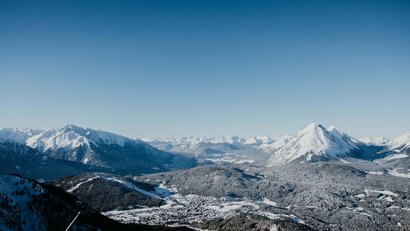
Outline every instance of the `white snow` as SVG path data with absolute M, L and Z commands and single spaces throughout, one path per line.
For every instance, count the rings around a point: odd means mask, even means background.
M 32 199 L 33 196 L 38 195 L 44 194 L 45 190 L 40 186 L 25 179 L 16 176 L 4 175 L 0 175 L 0 191 L 2 195 L 2 200 L 8 198 L 14 205 L 18 205 L 21 216 L 26 222 L 23 224 L 19 224 L 22 230 L 40 230 L 40 226 L 43 226 L 43 228 L 47 229 L 47 223 L 38 216 L 34 216 L 33 212 L 29 208 L 29 203 Z M 1 215 L 11 216 L 10 215 L 16 216 L 14 214 L 7 214 L 7 210 L 1 211 L 6 213 Z M 15 193 L 17 191 L 24 192 L 23 194 L 19 194 Z M 35 224 L 37 226 L 32 228 L 31 224 Z
M 172 194 L 162 183 L 159 188 L 156 189 L 156 193 L 158 193 L 166 203 L 164 205 L 157 207 L 146 208 L 118 211 L 118 210 L 106 212 L 103 214 L 122 222 L 127 222 L 153 224 L 167 224 L 171 223 L 188 224 L 205 220 L 210 220 L 216 218 L 229 218 L 235 216 L 240 213 L 251 213 L 264 216 L 270 219 L 290 219 L 296 222 L 303 223 L 303 221 L 291 214 L 275 214 L 262 210 L 258 204 L 264 203 L 265 204 L 275 205 L 277 204 L 266 198 L 262 198 L 257 202 L 249 200 L 245 198 L 233 198 L 225 197 L 219 198 L 208 196 L 192 195 L 192 194 L 183 196 L 174 189 Z M 167 192 L 164 195 L 163 191 Z
M 385 173 L 381 171 L 369 171 L 366 173 L 373 175 L 382 175 Z
M 70 193 L 74 191 L 79 188 L 82 184 L 89 182 L 100 177 L 101 176 L 97 176 L 89 178 L 88 179 L 77 184 L 71 188 L 67 190 L 66 191 Z
M 372 216 L 371 214 L 365 211 L 363 207 L 354 207 L 356 208 L 349 207 L 345 207 L 346 209 L 351 210 L 358 213 L 362 215 L 369 216 L 369 217 Z
M 359 141 L 363 143 L 368 145 L 385 146 L 390 145 L 388 144 L 392 141 L 387 138 L 383 137 L 369 138 L 371 137 L 364 137 L 359 139 Z
M 405 149 L 410 148 L 410 131 L 403 135 L 396 138 L 397 139 L 392 140 L 390 145 L 389 148 L 391 151 L 400 152 Z
M 142 138 L 142 140 L 159 149 L 168 151 L 185 153 L 194 154 L 199 154 L 207 145 L 211 148 L 215 147 L 215 145 L 220 145 L 219 148 L 223 149 L 224 145 L 232 145 L 236 148 L 243 150 L 252 150 L 250 149 L 260 150 L 260 146 L 272 144 L 274 140 L 268 136 L 259 136 L 247 138 L 236 136 L 219 136 L 217 137 L 193 137 L 171 138 Z M 228 149 L 233 146 L 226 146 L 224 147 Z M 218 151 L 218 146 L 216 148 Z
M 176 152 L 189 153 L 195 153 L 195 150 L 202 144 L 211 144 L 209 145 L 218 144 L 224 144 L 241 145 L 245 143 L 246 139 L 236 136 L 221 136 L 217 137 L 193 137 L 171 138 L 162 138 L 156 139 L 146 138 L 142 138 L 142 140 L 159 149 Z
M 257 202 L 262 203 L 268 205 L 275 206 L 275 207 L 279 205 L 277 203 L 272 201 L 267 198 L 262 198 Z
M 278 229 L 276 225 L 277 224 L 273 224 L 270 228 L 269 231 L 278 231 Z
M 393 169 L 388 172 L 391 175 L 398 177 L 406 178 L 410 178 L 410 171 L 406 172 L 408 173 L 404 172 L 402 172 L 404 171 L 400 168 L 396 169 Z
M 238 160 L 237 158 L 230 156 L 223 156 L 225 157 L 217 158 L 206 158 L 205 160 L 215 163 L 233 163 L 240 164 L 253 163 L 256 161 L 252 159 L 244 159 Z
M 342 158 L 338 159 L 343 163 L 347 164 L 351 164 L 352 163 L 345 160 Z
M 362 198 L 366 197 L 366 194 L 362 193 L 360 194 L 358 194 L 353 197 Z
M 270 154 L 272 155 L 268 162 L 268 166 L 272 166 L 278 164 L 282 164 L 289 163 L 297 159 L 306 155 L 305 160 L 307 161 L 311 160 L 314 155 L 321 156 L 331 159 L 336 159 L 340 160 L 340 157 L 358 148 L 352 138 L 349 136 L 332 127 L 328 130 L 321 125 L 316 123 L 310 123 L 307 127 L 300 131 L 292 138 L 286 142 L 285 141 L 283 146 L 277 145 L 276 149 Z
M 25 144 L 26 140 L 30 137 L 38 134 L 42 132 L 41 130 L 36 130 L 28 128 L 2 128 L 4 129 L 0 129 L 0 141 L 10 141 L 15 142 L 21 144 Z
M 285 219 L 289 219 L 297 223 L 299 223 L 304 224 L 305 222 L 294 215 L 293 214 L 287 215 L 289 214 L 276 214 L 269 212 L 259 212 L 258 214 L 266 217 L 272 220 Z
M 407 158 L 410 157 L 406 154 L 402 153 L 403 154 L 394 154 L 390 155 L 385 158 L 387 160 L 399 159 L 403 158 Z
M 62 148 L 67 150 L 71 150 L 84 145 L 88 147 L 92 143 L 96 145 L 101 142 L 105 144 L 115 144 L 123 146 L 126 141 L 131 141 L 131 139 L 123 136 L 117 135 L 112 133 L 99 130 L 95 130 L 88 128 L 83 128 L 72 125 L 68 125 L 60 129 L 51 129 L 40 133 L 30 137 L 26 140 L 26 144 L 31 147 L 37 149 L 42 152 L 49 150 L 54 150 L 58 148 Z
M 380 197 L 379 200 L 385 200 L 389 202 L 394 202 L 393 198 L 389 196 L 382 196 L 384 197 Z
M 289 135 L 284 135 L 284 136 L 277 138 L 274 142 L 265 144 L 261 144 L 258 148 L 260 150 L 265 153 L 270 154 L 276 151 L 281 148 L 289 142 L 294 137 Z
M 243 144 L 252 145 L 256 145 L 269 144 L 275 142 L 273 141 L 275 140 L 268 136 L 256 136 L 258 137 L 245 138 L 245 142 L 243 142 Z
M 136 191 L 140 192 L 140 193 L 150 197 L 158 199 L 160 198 L 156 193 L 150 192 L 147 191 L 140 188 L 139 188 L 133 184 L 127 181 L 120 179 L 116 177 L 105 177 L 105 176 L 101 178 L 111 181 L 114 181 L 120 183 L 125 186 Z
M 387 190 L 379 191 L 381 190 L 377 190 L 365 189 L 365 193 L 366 195 L 370 195 L 370 193 L 375 193 L 387 195 L 396 197 L 400 195 L 398 194 Z

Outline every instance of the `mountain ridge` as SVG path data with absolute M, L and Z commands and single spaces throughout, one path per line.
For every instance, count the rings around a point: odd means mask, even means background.
M 126 174 L 131 173 L 135 174 L 156 172 L 174 169 L 181 167 L 192 167 L 195 163 L 194 158 L 181 156 L 168 152 L 157 149 L 142 141 L 104 131 L 80 127 L 73 125 L 68 125 L 59 129 L 50 129 L 45 131 L 25 129 L 0 129 L 0 142 L 8 142 L 21 144 L 31 148 L 48 157 L 69 161 L 76 162 L 86 165 L 100 167 L 109 169 L 116 171 L 120 174 Z

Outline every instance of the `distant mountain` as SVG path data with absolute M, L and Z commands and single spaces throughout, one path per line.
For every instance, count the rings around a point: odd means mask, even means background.
M 403 135 L 396 138 L 397 139 L 392 140 L 388 148 L 389 150 L 394 152 L 397 153 L 403 153 L 410 154 L 410 131 Z
M 134 224 L 121 224 L 102 215 L 98 212 L 90 208 L 75 197 L 51 185 L 40 184 L 35 181 L 26 179 L 16 175 L 0 175 L 0 230 L 65 230 L 78 214 L 78 219 L 75 220 L 72 229 L 75 230 L 191 230 L 184 227 L 176 227 L 154 226 Z
M 194 137 L 172 138 L 148 139 L 141 139 L 153 146 L 159 149 L 169 151 L 183 153 L 187 153 L 199 155 L 216 154 L 222 154 L 236 151 L 241 150 L 246 150 L 253 149 L 257 150 L 260 145 L 272 143 L 274 140 L 267 136 L 262 136 L 247 138 L 236 136 L 221 136 L 217 137 Z
M 0 129 L 0 141 L 9 141 L 21 144 L 25 144 L 28 138 L 39 134 L 43 132 L 42 130 L 38 130 L 27 128 L 2 128 L 4 129 Z
M 53 179 L 68 175 L 74 175 L 89 171 L 100 171 L 109 172 L 111 170 L 100 167 L 86 165 L 79 163 L 51 158 L 26 145 L 12 141 L 4 141 L 0 141 L 0 174 L 17 173 L 37 179 L 44 179 L 46 180 Z
M 75 162 L 91 166 L 95 166 L 112 170 L 120 174 L 133 174 L 157 172 L 180 168 L 193 166 L 195 162 L 194 159 L 159 150 L 140 140 L 133 139 L 103 131 L 86 128 L 82 128 L 74 125 L 69 125 L 59 129 L 53 129 L 44 131 L 25 129 L 4 129 L 0 130 L 0 140 L 7 140 L 24 145 L 36 150 L 40 153 L 52 158 L 57 159 Z
M 167 151 L 178 153 L 183 153 L 189 156 L 195 156 L 199 163 L 218 163 L 241 164 L 260 162 L 266 160 L 268 156 L 259 148 L 260 146 L 272 143 L 273 139 L 266 136 L 261 136 L 248 138 L 244 138 L 237 136 L 222 136 L 218 137 L 194 137 L 172 138 L 148 139 L 142 139 L 156 148 Z
M 354 139 L 336 129 L 335 127 L 325 128 L 321 125 L 316 123 L 312 123 L 292 137 L 286 137 L 281 140 L 279 144 L 273 144 L 274 148 L 271 153 L 271 157 L 268 161 L 269 166 L 289 163 L 296 160 L 309 162 L 323 160 L 340 160 L 345 156 L 352 152 L 356 151 L 359 149 L 356 144 Z
M 391 140 L 387 138 L 383 137 L 369 138 L 371 137 L 362 137 L 364 138 L 360 138 L 359 141 L 365 144 L 369 145 L 384 146 L 388 146 L 390 144 Z
M 285 145 L 291 140 L 293 139 L 293 136 L 288 135 L 284 135 L 284 136 L 278 138 L 273 142 L 261 144 L 258 148 L 261 151 L 268 154 L 272 154 L 273 153 Z
M 244 142 L 241 144 L 246 145 L 260 145 L 273 143 L 275 140 L 272 138 L 268 136 L 255 136 L 257 137 L 246 138 Z
M 410 132 L 408 132 L 392 140 L 386 148 L 381 152 L 387 154 L 384 158 L 376 160 L 376 163 L 385 167 L 388 171 L 390 175 L 406 178 L 410 178 Z

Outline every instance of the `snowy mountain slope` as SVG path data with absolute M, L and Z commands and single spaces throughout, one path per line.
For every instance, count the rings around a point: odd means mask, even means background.
M 103 211 L 131 209 L 156 206 L 160 206 L 165 202 L 156 194 L 152 192 L 155 191 L 155 186 L 147 183 L 137 182 L 130 178 L 116 175 L 99 173 L 86 173 L 84 174 L 72 177 L 67 177 L 54 183 L 55 185 L 74 195 L 95 209 L 101 212 Z M 110 203 L 106 203 L 106 201 L 110 201 Z
M 329 133 L 330 133 L 335 137 L 342 140 L 347 144 L 353 147 L 357 148 L 357 144 L 360 144 L 360 141 L 352 137 L 345 133 L 344 133 L 338 129 L 334 126 L 331 126 L 326 129 Z
M 316 123 L 311 123 L 305 128 L 297 133 L 296 135 L 285 142 L 282 141 L 280 145 L 276 145 L 271 154 L 272 155 L 268 162 L 268 166 L 289 163 L 295 160 L 299 159 L 303 161 L 330 160 L 330 159 L 337 160 L 353 151 L 358 149 L 352 138 L 332 127 L 328 130 L 321 125 Z
M 358 140 L 364 144 L 368 145 L 383 146 L 388 146 L 390 144 L 391 140 L 387 138 L 383 137 L 369 138 L 371 137 L 363 137 Z
M 50 158 L 34 149 L 25 145 L 11 141 L 0 141 L 0 174 L 17 173 L 21 174 L 21 175 L 37 179 L 53 179 L 68 175 L 80 174 L 89 171 L 98 171 L 111 172 L 107 169 L 74 162 Z
M 44 131 L 26 128 L 2 128 L 4 129 L 0 129 L 0 141 L 11 141 L 22 144 L 25 144 L 28 138 L 39 134 Z
M 100 130 L 96 130 L 88 128 L 83 128 L 73 125 L 68 125 L 60 129 L 54 129 L 45 131 L 33 136 L 29 137 L 26 141 L 27 145 L 38 150 L 42 152 L 46 152 L 51 151 L 62 148 L 63 149 L 70 150 L 84 145 L 89 147 L 92 142 L 95 146 L 101 143 L 110 145 L 113 144 L 121 146 L 124 146 L 125 142 L 130 141 L 138 142 L 129 138 Z
M 244 145 L 260 145 L 273 143 L 275 140 L 272 138 L 268 136 L 255 136 L 257 137 L 245 138 L 245 142 L 241 143 Z
M 194 156 L 201 163 L 211 163 L 244 164 L 264 161 L 269 157 L 258 148 L 262 145 L 270 144 L 274 140 L 269 137 L 263 136 L 248 138 L 244 138 L 236 136 L 226 136 L 224 137 L 195 137 L 173 138 L 151 139 L 142 139 L 158 149 L 178 153 L 183 153 L 189 156 Z
M 33 215 L 31 202 L 33 197 L 40 196 L 46 193 L 44 189 L 40 186 L 17 176 L 5 175 L 0 175 L 0 199 L 1 203 L 0 214 L 2 214 L 0 221 L 0 230 L 44 230 L 48 229 L 46 219 L 39 217 Z
M 258 147 L 258 149 L 265 153 L 271 154 L 285 145 L 294 137 L 289 135 L 284 135 L 284 136 L 277 138 L 274 142 L 270 143 L 262 144 Z
M 213 154 L 222 154 L 239 150 L 235 145 L 227 143 L 206 143 L 202 142 L 197 145 L 196 145 L 192 151 L 192 153 L 194 153 L 198 155 L 202 154 L 206 155 Z
M 172 138 L 148 139 L 142 139 L 142 140 L 159 149 L 169 151 L 183 153 L 187 153 L 199 155 L 214 154 L 223 154 L 229 152 L 240 150 L 246 150 L 253 149 L 258 150 L 260 145 L 271 144 L 274 140 L 267 136 L 260 136 L 248 138 L 244 138 L 237 136 L 221 136 L 217 137 L 194 137 Z
M 389 174 L 394 176 L 406 178 L 410 178 L 410 131 L 392 140 L 389 144 L 382 152 L 386 154 L 386 157 L 376 160 L 375 162 L 380 165 L 386 168 Z
M 391 142 L 388 148 L 391 151 L 398 153 L 402 153 L 402 152 L 410 154 L 410 131 L 402 135 L 391 141 Z
M 51 185 L 41 184 L 16 175 L 0 175 L 0 230 L 40 230 L 65 230 L 74 218 L 78 215 L 78 219 L 76 219 L 72 229 L 75 230 L 191 230 L 184 227 L 151 226 L 136 224 L 123 224 L 102 215 L 98 212 L 90 208 L 85 204 L 80 201 L 74 196 L 67 193 L 63 190 Z
M 84 164 L 92 166 L 96 166 L 110 169 L 121 174 L 132 174 L 156 172 L 177 168 L 189 167 L 194 164 L 194 160 L 189 158 L 162 151 L 155 148 L 142 141 L 129 138 L 108 132 L 86 128 L 82 128 L 74 125 L 69 125 L 59 129 L 52 129 L 44 131 L 28 132 L 22 132 L 19 130 L 12 130 L 2 129 L 0 133 L 0 137 L 17 142 L 23 143 L 39 152 L 55 159 L 65 160 Z

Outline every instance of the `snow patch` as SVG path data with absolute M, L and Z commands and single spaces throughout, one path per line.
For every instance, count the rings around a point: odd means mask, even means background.
M 272 201 L 267 198 L 262 198 L 257 202 L 264 204 L 276 207 L 279 205 L 277 203 Z
M 385 158 L 387 160 L 400 159 L 402 158 L 406 158 L 410 157 L 406 154 L 392 154 L 394 155 L 390 155 Z
M 94 176 L 96 177 L 88 178 L 88 179 L 77 184 L 71 188 L 67 190 L 66 191 L 70 193 L 74 191 L 79 188 L 82 184 L 89 182 L 95 179 L 99 178 L 99 176 Z
M 406 174 L 406 172 L 402 172 L 402 169 L 400 168 L 396 169 L 394 169 L 389 171 L 388 173 L 393 176 L 405 178 L 410 178 L 410 172 L 409 170 Z
M 399 194 L 386 190 L 381 191 L 377 190 L 365 189 L 365 193 L 368 197 L 371 193 L 375 193 L 387 195 L 396 197 L 400 195 Z

